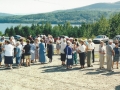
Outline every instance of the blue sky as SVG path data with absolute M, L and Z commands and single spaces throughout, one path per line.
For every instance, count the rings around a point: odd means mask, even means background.
M 109 3 L 113 3 L 119 1 L 120 1 L 120 0 L 0 0 L 0 12 L 6 13 L 17 14 L 31 14 L 40 13 L 49 12 L 57 10 L 62 10 L 69 9 L 73 8 L 80 7 L 96 3 L 102 3 L 104 2 Z

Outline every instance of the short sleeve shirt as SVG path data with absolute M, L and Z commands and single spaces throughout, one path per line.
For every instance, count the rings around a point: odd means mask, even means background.
M 21 51 L 20 47 L 16 47 L 16 57 L 20 57 L 21 55 Z
M 5 46 L 5 56 L 13 56 L 13 51 L 14 47 L 10 44 L 6 45 Z
M 106 52 L 108 55 L 112 55 L 112 51 L 113 49 L 112 45 L 107 45 L 106 48 Z
M 31 54 L 30 51 L 31 47 L 30 44 L 26 44 L 28 45 L 25 45 L 24 49 L 25 51 L 25 55 L 30 55 Z

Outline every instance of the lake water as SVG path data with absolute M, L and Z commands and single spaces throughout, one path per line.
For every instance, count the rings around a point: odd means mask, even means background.
M 14 23 L 0 23 L 0 32 L 1 30 L 3 34 L 4 33 L 6 28 L 8 27 L 9 28 L 13 26 L 14 27 L 19 25 L 26 26 L 31 26 L 33 24 L 26 24 Z M 52 24 L 52 26 L 58 25 L 56 24 Z M 81 26 L 79 25 L 74 25 L 73 23 L 73 26 Z

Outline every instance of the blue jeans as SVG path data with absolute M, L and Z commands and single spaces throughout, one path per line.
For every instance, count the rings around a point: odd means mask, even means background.
M 21 60 L 21 57 L 16 57 L 16 64 L 20 64 Z

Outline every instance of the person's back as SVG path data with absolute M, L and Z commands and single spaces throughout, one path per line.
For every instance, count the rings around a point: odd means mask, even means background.
M 21 52 L 22 54 L 20 47 L 17 46 L 16 49 L 16 57 L 21 57 Z
M 25 45 L 24 49 L 25 51 L 25 55 L 30 55 L 30 48 L 31 48 L 30 44 L 26 44 L 28 45 Z
M 113 49 L 111 45 L 107 45 L 106 48 L 106 54 L 111 55 L 112 55 L 112 49 Z

